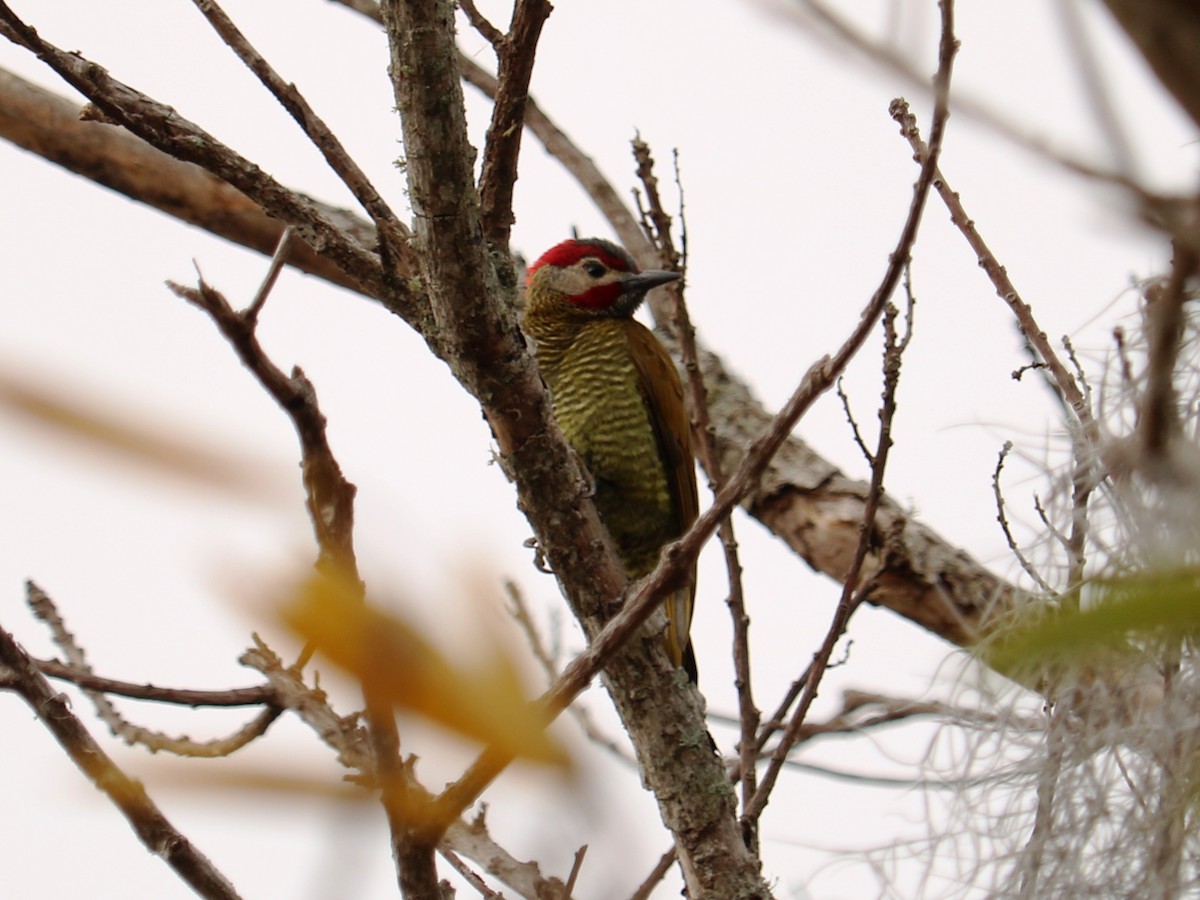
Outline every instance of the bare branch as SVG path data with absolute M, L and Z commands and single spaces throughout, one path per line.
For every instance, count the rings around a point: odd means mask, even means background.
M 201 896 L 213 900 L 236 900 L 239 896 L 235 888 L 191 842 L 171 824 L 150 798 L 140 782 L 127 776 L 99 746 L 72 712 L 66 698 L 54 690 L 9 632 L 0 627 L 0 687 L 18 694 L 39 718 L 74 763 L 117 806 L 148 850 L 161 858 L 190 886 Z
M 512 209 L 513 188 L 517 177 L 518 156 L 524 131 L 525 110 L 538 42 L 542 28 L 552 8 L 548 0 L 516 0 L 509 33 L 493 41 L 498 57 L 498 85 L 493 100 L 493 112 L 486 139 L 480 181 L 481 217 L 485 238 L 503 260 L 507 258 L 509 238 L 514 220 Z
M 114 735 L 121 738 L 129 744 L 140 744 L 153 752 L 166 751 L 182 757 L 205 758 L 218 758 L 230 755 L 264 734 L 282 712 L 282 708 L 273 702 L 246 724 L 228 736 L 204 741 L 196 741 L 189 738 L 172 736 L 131 723 L 116 708 L 106 694 L 94 689 L 84 688 L 84 692 L 95 707 L 98 715 Z M 90 668 L 83 650 L 69 631 L 51 598 L 33 582 L 27 582 L 27 602 L 36 617 L 50 628 L 52 637 L 74 670 L 90 673 Z
M 895 311 L 891 310 L 885 315 L 884 400 L 880 413 L 880 433 L 876 451 L 873 455 L 871 486 L 867 497 L 859 541 L 853 562 L 845 578 L 842 595 L 829 630 L 809 669 L 797 707 L 754 797 L 743 810 L 743 821 L 749 824 L 755 822 L 765 807 L 787 753 L 798 734 L 834 648 L 853 613 L 869 593 L 869 585 L 860 591 L 858 582 L 873 544 L 876 540 L 876 515 L 883 496 L 883 477 L 891 444 L 891 426 L 902 351 L 907 344 L 907 337 L 898 344 L 893 330 Z M 879 316 L 907 263 L 928 193 L 933 184 L 948 112 L 949 88 L 957 42 L 954 33 L 954 0 L 941 0 L 941 33 L 938 70 L 934 78 L 936 99 L 928 154 L 924 158 L 907 219 L 896 248 L 890 256 L 889 269 L 868 310 Z M 900 123 L 902 135 L 911 136 L 916 127 L 902 100 L 892 104 L 893 117 Z M 860 325 L 869 320 L 865 313 Z
M 104 68 L 78 55 L 65 52 L 45 41 L 0 0 L 0 33 L 31 51 L 86 97 L 109 119 L 175 158 L 202 166 L 258 203 L 265 211 L 294 226 L 298 235 L 316 251 L 328 257 L 366 293 L 386 301 L 395 311 L 407 310 L 410 316 L 416 299 L 402 286 L 385 287 L 378 256 L 355 242 L 308 199 L 289 191 L 259 168 L 171 109 L 110 76 Z
M 274 696 L 269 686 L 260 686 L 219 690 L 198 690 L 160 687 L 152 684 L 139 684 L 98 676 L 88 671 L 53 660 L 34 659 L 35 664 L 43 674 L 49 677 L 75 684 L 84 689 L 142 700 L 194 707 L 229 707 L 261 705 L 272 701 Z
M 25 149 L 122 194 L 238 244 L 268 255 L 277 247 L 284 225 L 235 187 L 193 163 L 176 160 L 126 130 L 92 121 L 82 121 L 82 109 L 76 104 L 0 69 L 0 136 Z M 293 242 L 287 264 L 349 289 L 361 290 L 360 284 L 329 259 L 318 254 L 305 242 Z M 374 231 L 369 224 L 344 211 L 292 191 L 357 244 L 366 248 L 374 242 Z
M 397 261 L 405 255 L 404 247 L 408 239 L 408 231 L 325 123 L 312 109 L 294 84 L 287 84 L 255 49 L 214 0 L 192 0 L 217 33 L 274 96 L 300 126 L 328 163 L 375 223 L 383 266 L 391 281 L 395 282 Z
M 1023 569 L 1038 586 L 1050 596 L 1056 593 L 1024 555 L 1012 534 L 1005 510 L 1005 503 L 1000 480 L 1005 461 L 1013 446 L 1011 441 L 1006 441 L 998 455 L 996 467 L 993 472 L 992 484 L 997 511 L 997 519 L 1010 549 Z
M 663 854 L 639 887 L 630 895 L 630 900 L 649 900 L 653 893 L 676 860 L 676 850 L 672 847 Z

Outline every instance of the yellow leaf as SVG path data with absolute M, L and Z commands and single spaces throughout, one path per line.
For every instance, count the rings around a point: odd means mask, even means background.
M 464 735 L 494 745 L 515 756 L 562 765 L 568 762 L 565 751 L 545 733 L 546 720 L 526 701 L 514 666 L 497 651 L 485 668 L 469 670 L 455 666 L 401 618 L 382 612 L 359 599 L 358 586 L 345 579 L 317 574 L 301 585 L 281 613 L 286 623 L 338 665 L 357 676 L 368 695 L 406 711 L 415 712 Z

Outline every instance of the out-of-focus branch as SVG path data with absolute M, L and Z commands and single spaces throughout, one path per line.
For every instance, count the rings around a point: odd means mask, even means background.
M 64 168 L 147 205 L 245 247 L 269 255 L 278 242 L 285 225 L 236 188 L 197 165 L 172 158 L 123 128 L 82 119 L 83 110 L 76 104 L 0 68 L 0 137 Z M 359 284 L 329 258 L 301 242 L 295 242 L 287 260 L 292 266 L 343 287 L 360 291 Z M 304 196 L 305 201 L 362 247 L 371 246 L 375 238 L 372 226 L 350 213 Z
M 269 648 L 259 642 L 240 658 L 241 663 L 261 673 L 279 704 L 294 713 L 335 752 L 341 765 L 358 770 L 369 784 L 374 782 L 373 753 L 369 736 L 353 717 L 343 717 L 334 712 L 322 690 L 307 686 L 295 668 L 286 666 Z M 536 863 L 519 861 L 491 838 L 483 821 L 480 817 L 469 823 L 458 819 L 450 825 L 438 846 L 471 859 L 525 897 L 557 897 L 554 891 L 563 885 L 559 879 L 543 877 Z M 408 781 L 407 789 L 417 796 L 429 797 L 411 777 L 411 772 L 405 768 L 397 774 Z
M 171 290 L 207 313 L 246 366 L 292 421 L 301 445 L 301 468 L 308 511 L 318 545 L 318 568 L 353 591 L 361 601 L 364 595 L 354 548 L 354 510 L 355 486 L 345 478 L 328 442 L 325 418 L 318 405 L 314 386 L 297 366 L 288 377 L 267 356 L 258 341 L 256 330 L 258 313 L 265 295 L 263 290 L 243 313 L 233 309 L 221 294 L 201 280 L 197 289 L 169 283 Z M 372 774 L 381 784 L 383 805 L 392 831 L 394 846 L 407 825 L 408 814 L 423 797 L 404 778 L 399 753 L 399 738 L 391 704 L 376 697 L 373 687 L 363 684 L 373 761 Z
M 1146 386 L 1140 407 L 1138 428 L 1142 446 L 1148 460 L 1157 463 L 1165 463 L 1169 443 L 1181 430 L 1177 405 L 1177 394 L 1173 380 L 1185 325 L 1184 303 L 1188 296 L 1188 286 L 1200 265 L 1200 260 L 1191 248 L 1176 246 L 1170 277 L 1164 283 L 1153 285 L 1147 291 L 1147 357 Z
M 200 896 L 214 900 L 236 900 L 239 896 L 234 887 L 203 853 L 172 825 L 150 798 L 141 784 L 124 773 L 101 748 L 71 711 L 68 700 L 50 685 L 35 664 L 8 632 L 0 627 L 0 689 L 18 693 L 79 768 L 120 810 L 150 852 L 160 857 Z
M 306 198 L 285 188 L 264 171 L 170 108 L 112 77 L 104 68 L 78 54 L 68 53 L 47 42 L 0 0 L 0 34 L 31 51 L 90 101 L 104 120 L 120 125 L 152 145 L 178 159 L 198 164 L 257 202 L 268 213 L 293 226 L 298 236 L 319 253 L 329 257 L 363 292 L 383 300 L 389 308 L 411 321 L 419 320 L 423 302 L 405 282 L 385 279 L 378 255 L 353 240 Z
M 1106 7 L 1137 48 L 1160 81 L 1192 119 L 1200 128 L 1200 7 L 1192 0 L 1103 0 Z

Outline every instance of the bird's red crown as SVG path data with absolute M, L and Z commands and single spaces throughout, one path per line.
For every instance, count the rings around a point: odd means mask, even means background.
M 543 253 L 528 269 L 527 278 L 532 276 L 538 269 L 546 265 L 565 268 L 575 264 L 585 257 L 594 257 L 611 269 L 624 272 L 636 272 L 637 268 L 629 254 L 617 245 L 599 238 L 569 239 L 561 242 Z

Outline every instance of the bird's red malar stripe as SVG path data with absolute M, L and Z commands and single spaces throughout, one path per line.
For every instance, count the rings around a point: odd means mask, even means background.
M 549 249 L 528 268 L 529 277 L 542 266 L 548 265 L 564 268 L 569 267 L 585 257 L 595 257 L 609 268 L 619 271 L 629 271 L 629 265 L 627 261 L 613 254 L 599 245 L 572 240 L 567 240 Z
M 612 306 L 621 294 L 621 285 L 617 283 L 610 283 L 594 287 L 582 293 L 568 298 L 571 304 L 578 307 L 595 310 L 604 310 Z

